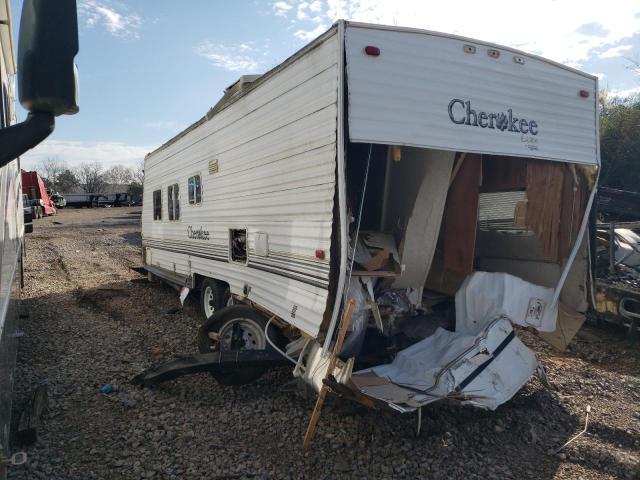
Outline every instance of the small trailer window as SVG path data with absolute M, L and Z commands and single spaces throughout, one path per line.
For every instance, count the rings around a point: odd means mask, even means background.
M 200 204 L 202 199 L 202 194 L 201 179 L 200 175 L 194 175 L 188 179 L 188 190 L 189 204 Z
M 231 260 L 236 262 L 243 263 L 247 263 L 247 229 L 230 229 L 229 233 L 230 245 L 230 254 Z
M 161 194 L 161 190 L 157 190 L 153 192 L 153 216 L 154 220 L 162 220 L 162 213 Z
M 179 193 L 179 184 L 174 184 L 167 187 L 168 209 L 168 219 L 171 221 L 176 221 L 180 219 Z

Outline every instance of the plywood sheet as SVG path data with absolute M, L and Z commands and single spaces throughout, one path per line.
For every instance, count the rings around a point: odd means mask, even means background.
M 447 199 L 445 215 L 443 240 L 444 268 L 449 271 L 465 274 L 473 271 L 476 232 L 477 228 L 479 193 L 482 163 L 482 156 L 478 154 L 467 154 L 451 186 Z
M 525 220 L 526 226 L 536 233 L 539 240 L 540 253 L 544 260 L 558 262 L 558 257 L 561 208 L 565 169 L 565 165 L 553 162 L 536 160 L 529 160 L 527 164 L 527 196 L 528 202 Z

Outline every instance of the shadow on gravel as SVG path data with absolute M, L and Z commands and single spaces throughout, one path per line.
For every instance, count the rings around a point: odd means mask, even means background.
M 122 238 L 130 244 L 137 246 L 141 246 L 141 233 L 139 232 L 133 232 L 129 233 L 126 233 L 121 235 L 121 239 Z
M 144 390 L 132 386 L 129 379 L 151 365 L 197 351 L 196 334 L 200 322 L 194 295 L 190 295 L 182 308 L 175 290 L 163 284 L 141 282 L 139 278 L 128 281 L 115 281 L 98 287 L 42 296 L 27 301 L 31 317 L 22 325 L 26 334 L 20 346 L 16 407 L 23 402 L 29 389 L 42 380 L 50 384 L 51 408 L 45 416 L 40 442 L 27 452 L 52 466 L 50 478 L 142 478 L 176 478 L 203 479 L 218 471 L 216 478 L 525 478 L 552 479 L 557 473 L 561 459 L 548 454 L 580 430 L 583 420 L 573 416 L 534 379 L 506 405 L 490 412 L 441 401 L 423 410 L 422 436 L 415 437 L 417 416 L 387 411 L 374 412 L 330 394 L 320 419 L 318 431 L 310 452 L 302 453 L 301 444 L 314 402 L 297 395 L 287 367 L 269 372 L 254 384 L 236 388 L 220 386 L 206 374 L 185 377 Z M 107 382 L 115 388 L 111 395 L 99 394 L 98 386 Z M 617 434 L 596 423 L 595 430 L 606 437 Z M 586 465 L 599 465 L 595 459 L 580 451 Z M 28 465 L 20 478 L 32 478 Z M 174 474 L 153 474 L 155 467 Z

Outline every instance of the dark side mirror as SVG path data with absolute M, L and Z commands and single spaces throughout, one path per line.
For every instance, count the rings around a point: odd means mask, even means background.
M 0 168 L 12 161 L 44 140 L 55 129 L 55 117 L 64 114 L 73 114 L 79 112 L 77 93 L 77 77 L 74 58 L 78 51 L 78 33 L 76 0 L 24 0 L 19 35 L 18 60 L 18 83 L 20 103 L 30 112 L 23 122 L 0 129 Z
M 79 50 L 76 0 L 24 0 L 19 33 L 18 58 L 18 84 L 20 104 L 31 113 L 48 113 L 58 116 L 64 114 L 73 114 L 79 111 L 77 92 L 77 77 L 74 59 Z

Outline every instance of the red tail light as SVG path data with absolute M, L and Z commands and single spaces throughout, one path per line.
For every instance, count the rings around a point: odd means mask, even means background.
M 370 56 L 376 56 L 376 57 L 380 55 L 380 50 L 378 47 L 372 46 L 366 46 L 364 49 L 365 53 Z

